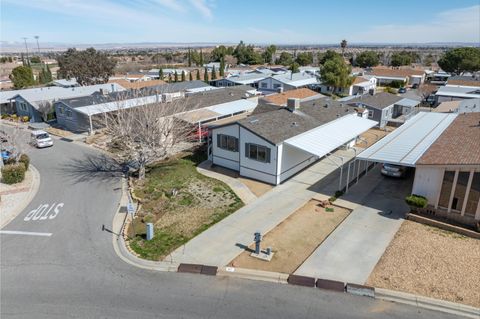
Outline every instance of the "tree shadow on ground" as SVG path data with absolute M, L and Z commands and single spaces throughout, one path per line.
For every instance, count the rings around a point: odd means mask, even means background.
M 87 182 L 92 183 L 96 182 L 101 183 L 117 183 L 122 174 L 122 170 L 123 164 L 119 163 L 112 158 L 107 156 L 104 154 L 97 154 L 93 155 L 89 154 L 82 157 L 70 160 L 59 168 L 63 173 L 71 178 L 74 183 L 78 183 Z

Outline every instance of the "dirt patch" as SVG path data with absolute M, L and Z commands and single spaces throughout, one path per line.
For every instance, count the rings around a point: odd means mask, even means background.
M 231 262 L 230 266 L 286 273 L 293 273 L 313 252 L 328 236 L 348 215 L 351 212 L 347 209 L 336 206 L 329 206 L 334 211 L 326 211 L 326 209 L 318 206 L 319 201 L 315 200 L 311 200 L 291 215 L 274 229 L 264 236 L 262 243 L 262 250 L 270 246 L 274 253 L 272 260 L 267 262 L 251 257 L 250 252 L 245 251 Z M 249 248 L 253 249 L 253 245 Z
M 257 181 L 241 177 L 238 178 L 239 182 L 240 181 L 249 188 L 252 193 L 259 197 L 271 190 L 273 187 L 272 185 Z
M 222 174 L 235 178 L 249 188 L 252 193 L 256 196 L 259 197 L 272 189 L 273 185 L 268 184 L 258 181 L 253 180 L 248 178 L 242 177 L 235 171 L 218 166 L 214 166 L 210 169 L 216 172 Z
M 357 142 L 355 146 L 366 148 L 374 144 L 394 130 L 395 128 L 388 127 L 384 130 L 373 128 L 360 135 L 360 139 Z
M 410 221 L 405 221 L 368 279 L 367 284 L 377 287 L 391 289 L 474 306 L 480 308 L 480 240 L 471 238 L 425 225 Z

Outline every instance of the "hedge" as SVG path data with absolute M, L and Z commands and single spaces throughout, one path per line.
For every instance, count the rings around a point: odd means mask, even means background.
M 6 184 L 14 184 L 22 182 L 24 180 L 26 171 L 25 166 L 22 162 L 17 164 L 13 164 L 5 165 L 2 169 L 2 181 Z
M 19 159 L 19 162 L 24 164 L 25 168 L 25 170 L 28 170 L 29 168 L 30 159 L 29 159 L 28 155 L 24 154 L 22 154 Z
M 427 206 L 428 202 L 427 198 L 423 196 L 413 194 L 406 197 L 405 200 L 408 205 L 411 206 L 419 208 L 424 208 Z

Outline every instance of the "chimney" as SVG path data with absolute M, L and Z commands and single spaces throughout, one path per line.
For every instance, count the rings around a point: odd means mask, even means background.
M 112 82 L 111 87 L 111 92 L 115 92 L 115 86 Z
M 104 93 L 102 88 L 100 88 L 99 91 L 99 92 L 102 96 Z
M 292 112 L 299 109 L 300 107 L 300 99 L 296 98 L 288 98 L 287 103 L 287 108 Z
M 283 93 L 283 87 L 281 86 L 277 88 L 277 92 L 279 93 Z

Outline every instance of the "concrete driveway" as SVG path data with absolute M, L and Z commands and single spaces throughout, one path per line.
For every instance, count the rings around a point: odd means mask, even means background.
M 381 166 L 379 165 L 350 189 L 349 194 L 342 197 L 343 205 L 347 204 L 356 208 L 352 212 L 302 265 L 297 269 L 296 274 L 313 276 L 360 284 L 364 284 L 402 223 L 405 214 L 409 208 L 404 201 L 405 197 L 411 190 L 413 175 L 406 179 L 395 179 L 382 176 L 379 171 Z

